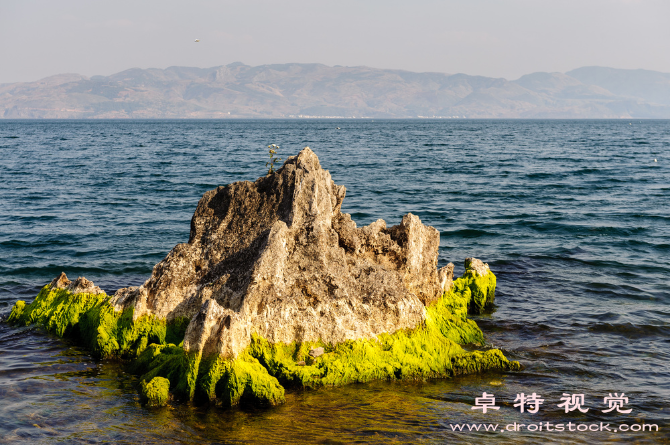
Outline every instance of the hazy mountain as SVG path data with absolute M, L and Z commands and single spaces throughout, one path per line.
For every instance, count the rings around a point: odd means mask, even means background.
M 585 84 L 601 87 L 617 95 L 643 99 L 647 102 L 670 106 L 670 73 L 664 73 L 640 69 L 636 70 L 628 70 L 599 67 L 584 67 L 565 73 Z
M 6 118 L 213 118 L 352 117 L 405 118 L 428 117 L 510 118 L 670 118 L 670 74 L 641 70 L 623 70 L 595 67 L 585 67 L 566 73 L 532 73 L 514 81 L 462 74 L 420 73 L 359 67 L 326 66 L 319 64 L 286 64 L 251 67 L 240 63 L 210 68 L 171 67 L 166 69 L 131 69 L 109 76 L 86 77 L 75 74 L 63 74 L 32 82 L 0 85 L 0 116 Z

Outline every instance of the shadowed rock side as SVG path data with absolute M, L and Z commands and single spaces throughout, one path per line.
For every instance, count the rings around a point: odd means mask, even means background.
M 387 228 L 383 219 L 360 229 L 340 208 L 345 195 L 345 187 L 334 184 L 329 173 L 321 168 L 317 156 L 307 147 L 298 156 L 289 158 L 281 169 L 254 182 L 239 182 L 207 192 L 200 201 L 192 219 L 189 243 L 178 245 L 155 267 L 151 278 L 139 288 L 119 290 L 111 302 L 118 310 L 135 305 L 135 319 L 149 313 L 168 320 L 178 317 L 192 318 L 184 344 L 185 349 L 205 354 L 215 353 L 234 358 L 248 346 L 253 332 L 272 342 L 317 341 L 332 343 L 352 339 L 373 337 L 380 333 L 415 327 L 425 319 L 425 304 L 436 299 L 442 292 L 437 276 L 438 231 L 422 224 L 418 217 L 408 213 L 399 225 Z
M 7 322 L 18 324 L 37 324 L 58 335 L 78 338 L 95 356 L 129 358 L 131 370 L 141 376 L 141 400 L 149 406 L 161 406 L 168 401 L 167 387 L 175 398 L 209 400 L 228 407 L 240 404 L 273 405 L 284 401 L 284 387 L 315 387 L 383 379 L 421 379 L 451 376 L 488 370 L 519 370 L 519 362 L 509 362 L 499 350 L 466 352 L 460 345 L 483 346 L 483 333 L 467 315 L 481 312 L 493 304 L 496 278 L 487 265 L 474 258 L 466 259 L 464 276 L 453 279 L 453 263 L 436 270 L 439 233 L 409 213 L 399 225 L 388 228 L 381 219 L 361 229 L 340 209 L 346 189 L 335 184 L 308 147 L 289 159 L 280 170 L 252 182 L 239 182 L 207 192 L 200 201 L 192 220 L 189 242 L 177 245 L 154 269 L 151 277 L 140 287 L 119 289 L 112 298 L 83 277 L 71 282 L 63 273 L 42 289 L 31 305 L 18 300 Z

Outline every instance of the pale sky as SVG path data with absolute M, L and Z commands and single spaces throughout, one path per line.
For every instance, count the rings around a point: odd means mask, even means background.
M 664 0 L 336 0 L 241 0 L 235 1 L 113 0 L 0 0 L 0 83 L 36 80 L 54 74 L 69 73 L 109 75 L 129 68 L 165 68 L 169 66 L 212 67 L 239 61 L 249 65 L 296 62 L 398 69 L 420 72 L 462 73 L 512 79 L 535 71 L 563 72 L 583 66 L 603 66 L 632 69 L 639 68 L 670 72 L 670 0 Z

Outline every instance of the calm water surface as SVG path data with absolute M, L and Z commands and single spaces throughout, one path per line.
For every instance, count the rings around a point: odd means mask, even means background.
M 542 443 L 657 443 L 669 441 L 670 409 L 670 121 L 327 121 L 106 121 L 0 121 L 0 313 L 6 316 L 16 299 L 32 300 L 41 287 L 63 270 L 71 277 L 86 276 L 108 292 L 130 285 L 139 285 L 173 246 L 188 239 L 190 218 L 203 192 L 234 181 L 253 180 L 264 173 L 268 143 L 279 144 L 282 158 L 310 145 L 337 183 L 348 187 L 343 209 L 361 226 L 382 218 L 393 226 L 409 211 L 441 231 L 440 267 L 451 260 L 462 274 L 464 258 L 472 255 L 487 261 L 499 279 L 495 311 L 476 318 L 489 343 L 525 366 L 523 373 L 482 375 L 416 383 L 378 382 L 333 389 L 289 392 L 286 405 L 266 410 L 232 410 L 176 404 L 152 410 L 139 407 L 135 376 L 125 373 L 122 363 L 94 360 L 78 347 L 32 328 L 14 328 L 0 322 L 0 442 L 135 443 Z M 454 432 L 451 425 L 465 423 L 552 423 L 627 424 L 658 424 L 659 433 L 589 432 Z M 521 413 L 513 405 L 516 394 L 535 392 L 545 400 L 538 414 Z M 625 392 L 631 414 L 605 413 L 604 396 Z M 563 394 L 584 394 L 587 413 L 559 409 Z M 500 410 L 484 414 L 470 409 L 483 392 L 495 395 Z

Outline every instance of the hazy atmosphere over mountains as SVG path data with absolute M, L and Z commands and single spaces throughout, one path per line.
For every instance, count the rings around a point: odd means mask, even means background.
M 293 117 L 456 118 L 670 118 L 670 74 L 645 70 L 627 70 L 598 67 L 586 67 L 563 73 L 532 73 L 515 80 L 458 74 L 425 73 L 358 67 L 329 66 L 318 64 L 284 64 L 253 66 L 234 63 L 229 65 L 209 68 L 172 67 L 165 69 L 131 69 L 109 76 L 94 76 L 90 78 L 75 74 L 56 75 L 35 82 L 0 84 L 0 116 L 4 118 L 288 118 Z

